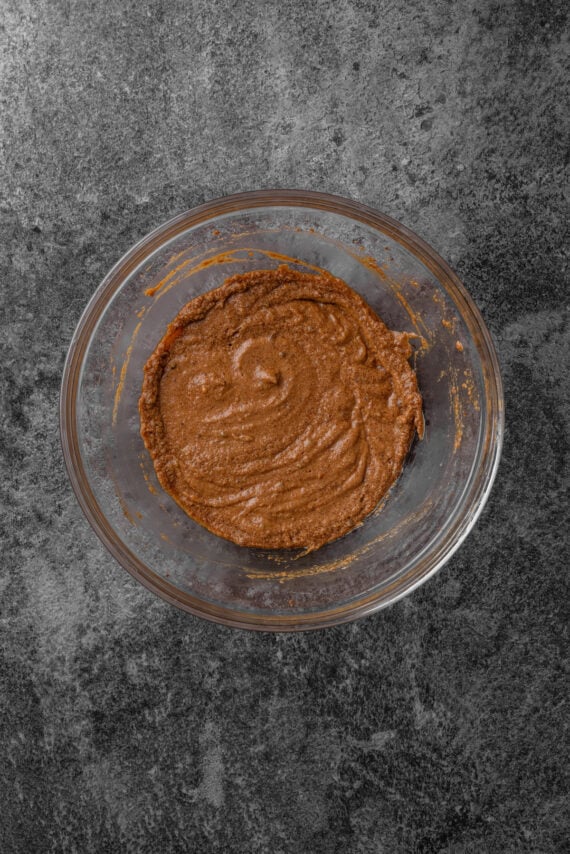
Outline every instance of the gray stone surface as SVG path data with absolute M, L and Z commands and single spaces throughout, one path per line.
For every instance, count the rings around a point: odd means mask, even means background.
M 0 577 L 0 848 L 1 852 L 235 852 L 246 854 L 420 852 L 548 854 L 568 850 L 568 754 L 564 739 L 568 593 L 562 505 L 568 422 L 568 325 L 565 310 L 565 160 L 568 137 L 567 25 L 563 0 L 487 2 L 325 0 L 150 2 L 130 0 L 0 0 L 0 177 L 2 332 L 3 561 Z M 264 186 L 318 188 L 359 199 L 401 220 L 433 244 L 457 270 L 476 299 L 497 342 L 506 387 L 507 435 L 499 477 L 486 510 L 467 542 L 438 576 L 392 609 L 352 625 L 307 635 L 259 635 L 225 629 L 181 614 L 146 591 L 114 563 L 88 527 L 66 481 L 57 432 L 58 390 L 66 349 L 81 311 L 105 272 L 131 244 L 160 222 L 206 199 Z

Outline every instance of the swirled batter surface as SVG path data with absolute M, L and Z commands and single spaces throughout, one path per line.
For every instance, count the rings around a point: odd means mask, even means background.
M 415 432 L 423 434 L 422 402 L 414 372 L 407 361 L 412 352 L 407 334 L 391 332 L 356 292 L 333 275 L 301 273 L 284 267 L 232 276 L 221 286 L 189 302 L 174 319 L 146 365 L 140 402 L 141 434 L 152 457 L 160 483 L 191 517 L 218 535 L 242 545 L 269 548 L 305 547 L 312 550 L 349 532 L 371 512 L 398 476 Z

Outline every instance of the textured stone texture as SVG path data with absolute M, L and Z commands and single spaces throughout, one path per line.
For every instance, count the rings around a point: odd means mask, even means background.
M 236 852 L 246 854 L 420 852 L 548 854 L 567 850 L 568 751 L 564 741 L 568 598 L 562 503 L 568 426 L 567 315 L 564 308 L 565 159 L 568 130 L 567 26 L 564 1 L 446 2 L 247 0 L 240 1 L 0 0 L 0 179 L 2 326 L 3 563 L 0 578 L 0 851 L 5 852 Z M 148 593 L 114 563 L 89 528 L 72 495 L 63 469 L 57 431 L 58 389 L 66 348 L 83 307 L 107 269 L 136 240 L 161 221 L 206 199 L 260 186 L 297 186 L 349 195 L 398 218 L 428 240 L 454 265 L 482 310 L 498 345 L 506 385 L 507 431 L 503 461 L 489 504 L 472 535 L 443 571 L 411 597 L 379 615 L 338 629 L 298 636 L 259 635 L 232 631 L 183 615 Z

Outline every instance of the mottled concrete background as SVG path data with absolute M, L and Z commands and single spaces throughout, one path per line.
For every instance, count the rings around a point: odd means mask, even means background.
M 0 0 L 0 167 L 3 431 L 0 706 L 0 851 L 5 852 L 224 852 L 281 854 L 567 852 L 567 753 L 564 737 L 567 577 L 561 505 L 568 420 L 567 317 L 564 311 L 565 157 L 568 140 L 568 32 L 564 1 L 297 1 Z M 113 562 L 83 519 L 64 474 L 57 430 L 58 392 L 65 352 L 82 309 L 106 271 L 135 240 L 169 217 L 206 200 L 236 191 L 271 186 L 319 189 L 350 196 L 394 216 L 431 242 L 457 270 L 480 307 L 497 342 L 506 387 L 507 431 L 503 460 L 491 500 L 472 535 L 444 570 L 413 596 L 377 616 L 338 629 L 297 636 L 259 635 L 233 631 L 186 616 L 153 597 Z

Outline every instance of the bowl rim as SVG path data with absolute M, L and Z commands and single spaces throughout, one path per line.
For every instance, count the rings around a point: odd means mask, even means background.
M 183 212 L 155 228 L 130 248 L 109 271 L 91 297 L 80 318 L 73 334 L 65 361 L 60 392 L 60 438 L 65 465 L 75 496 L 93 530 L 119 564 L 149 590 L 183 611 L 230 627 L 263 631 L 296 631 L 330 627 L 372 614 L 406 596 L 434 575 L 451 557 L 464 541 L 483 510 L 495 479 L 501 455 L 504 430 L 504 398 L 498 359 L 493 341 L 480 312 L 454 271 L 423 239 L 393 218 L 359 202 L 333 194 L 297 189 L 263 189 L 238 193 L 215 199 Z M 417 257 L 451 293 L 471 333 L 480 357 L 486 396 L 486 419 L 479 465 L 470 477 L 463 495 L 455 510 L 454 524 L 447 529 L 445 539 L 416 560 L 416 565 L 393 585 L 333 609 L 290 615 L 275 615 L 241 611 L 209 603 L 182 591 L 155 573 L 129 549 L 112 528 L 92 491 L 82 462 L 77 429 L 76 404 L 84 357 L 101 314 L 127 277 L 154 251 L 186 230 L 222 215 L 242 210 L 265 207 L 301 207 L 336 213 L 359 221 L 388 235 Z

